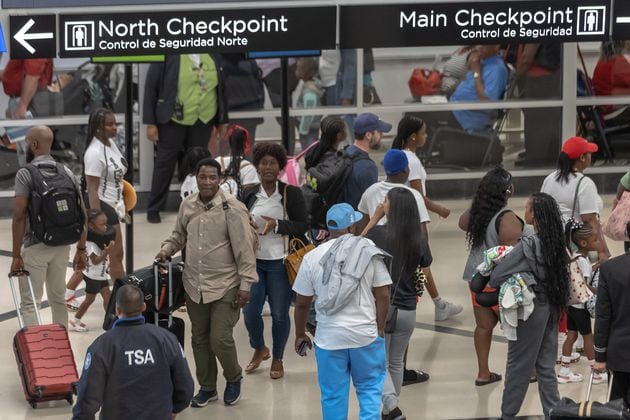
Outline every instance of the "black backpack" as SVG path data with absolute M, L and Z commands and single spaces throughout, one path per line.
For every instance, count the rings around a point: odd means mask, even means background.
M 325 215 L 328 208 L 335 204 L 339 203 L 342 197 L 344 186 L 348 177 L 350 176 L 354 162 L 362 160 L 370 160 L 361 153 L 357 153 L 352 156 L 348 156 L 341 152 L 326 154 L 322 160 L 316 165 L 308 169 L 306 179 L 306 183 L 302 186 L 302 190 L 311 224 L 321 224 L 325 222 Z
M 85 218 L 82 210 L 80 194 L 74 182 L 63 165 L 57 163 L 56 165 L 43 165 L 37 166 L 27 163 L 26 168 L 30 173 L 32 181 L 32 189 L 28 208 L 30 227 L 38 240 L 49 246 L 59 246 L 73 244 L 79 240 L 84 228 Z M 44 176 L 41 169 L 47 169 L 55 174 L 48 176 Z

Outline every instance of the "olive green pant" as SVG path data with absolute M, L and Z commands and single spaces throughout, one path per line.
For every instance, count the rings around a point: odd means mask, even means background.
M 228 291 L 222 299 L 208 303 L 195 303 L 187 296 L 187 309 L 192 325 L 192 345 L 196 368 L 196 376 L 202 390 L 207 391 L 216 391 L 218 374 L 217 359 L 221 364 L 226 381 L 233 382 L 242 379 L 242 369 L 238 363 L 237 352 L 233 335 L 233 329 L 239 319 L 240 309 L 235 303 L 238 292 L 238 286 Z

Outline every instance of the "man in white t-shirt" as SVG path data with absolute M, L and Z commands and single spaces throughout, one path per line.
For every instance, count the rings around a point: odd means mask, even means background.
M 383 203 L 386 196 L 389 191 L 394 188 L 404 188 L 412 192 L 417 203 L 421 223 L 427 223 L 431 221 L 422 196 L 418 191 L 405 185 L 409 176 L 409 163 L 405 152 L 397 149 L 391 149 L 386 152 L 383 163 L 387 177 L 385 181 L 378 182 L 370 186 L 363 194 L 358 205 L 358 210 L 363 213 L 365 222 L 361 224 L 363 228 L 375 212 L 379 204 Z M 386 224 L 388 218 L 384 217 L 377 223 L 380 225 Z
M 313 297 L 317 313 L 317 327 L 314 339 L 323 416 L 324 420 L 347 419 L 350 378 L 354 384 L 359 402 L 361 419 L 379 418 L 383 384 L 386 374 L 384 326 L 389 306 L 389 286 L 392 282 L 382 256 L 369 253 L 376 248 L 369 239 L 353 236 L 357 223 L 363 216 L 346 202 L 332 206 L 327 213 L 327 225 L 332 238 L 304 256 L 293 289 L 296 293 L 295 316 L 296 339 L 295 350 L 302 356 L 306 356 L 306 347 L 311 348 L 312 344 L 305 332 L 306 322 Z M 359 284 L 344 295 L 341 291 L 334 297 L 345 295 L 347 299 L 332 305 L 328 286 L 335 283 L 335 269 L 329 270 L 329 251 L 338 256 L 352 253 L 348 249 L 362 249 L 356 265 L 352 264 L 355 272 L 341 274 L 342 284 L 355 281 Z

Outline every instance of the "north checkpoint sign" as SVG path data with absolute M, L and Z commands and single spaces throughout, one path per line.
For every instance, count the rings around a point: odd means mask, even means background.
M 340 6 L 340 48 L 393 47 L 447 45 L 467 45 L 496 43 L 525 42 L 537 43 L 546 41 L 567 42 L 605 40 L 609 34 L 609 25 L 611 9 L 610 0 L 570 0 L 546 1 L 531 0 L 512 2 L 430 3 L 345 6 Z M 373 28 L 361 31 L 355 28 Z
M 219 52 L 268 51 L 316 49 L 334 49 L 336 41 L 336 7 L 319 7 L 225 10 L 206 10 L 174 12 L 99 14 L 59 14 L 59 56 L 63 58 L 70 57 L 94 57 L 190 53 L 214 51 Z

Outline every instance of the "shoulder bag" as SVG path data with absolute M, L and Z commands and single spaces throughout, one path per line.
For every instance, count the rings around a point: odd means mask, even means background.
M 630 221 L 630 192 L 624 192 L 616 207 L 612 211 L 608 219 L 603 227 L 603 233 L 610 239 L 618 241 L 628 241 L 629 239 L 627 232 L 627 226 Z
M 309 243 L 305 243 L 300 239 L 296 237 L 289 240 L 288 249 L 286 243 L 283 239 L 285 246 L 285 255 L 284 263 L 289 283 L 292 287 L 294 283 L 302 261 L 305 255 L 312 250 L 315 249 L 315 245 Z M 290 186 L 286 185 L 283 195 L 283 207 L 284 217 L 287 218 L 287 190 Z

